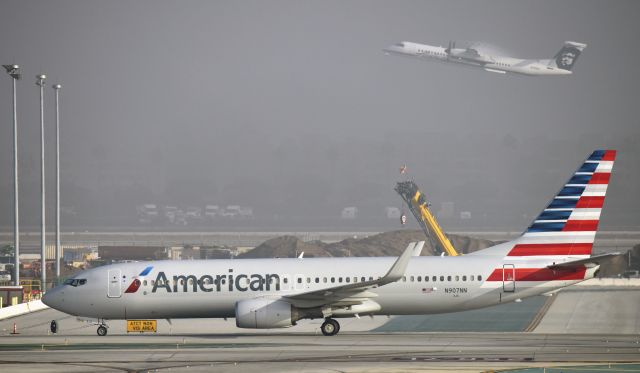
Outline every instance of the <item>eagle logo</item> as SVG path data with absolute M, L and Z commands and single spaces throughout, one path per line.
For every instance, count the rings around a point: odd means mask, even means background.
M 564 48 L 556 57 L 556 63 L 558 67 L 567 70 L 571 69 L 576 60 L 580 54 L 579 50 L 575 48 Z

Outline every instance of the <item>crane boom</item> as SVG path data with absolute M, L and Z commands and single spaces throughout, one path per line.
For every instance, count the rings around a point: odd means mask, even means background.
M 408 207 L 416 218 L 419 224 L 427 236 L 430 237 L 429 231 L 434 233 L 439 243 L 449 256 L 457 256 L 459 255 L 449 240 L 444 233 L 431 212 L 424 196 L 413 181 L 405 181 L 401 182 L 398 182 L 395 189 L 406 203 Z

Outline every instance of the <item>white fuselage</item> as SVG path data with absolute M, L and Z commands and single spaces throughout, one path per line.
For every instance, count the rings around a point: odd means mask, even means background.
M 487 71 L 499 73 L 514 73 L 528 75 L 571 75 L 571 71 L 555 67 L 550 64 L 550 60 L 546 59 L 534 60 L 536 59 L 521 59 L 492 55 L 471 55 L 464 49 L 453 49 L 447 54 L 447 48 L 410 42 L 402 42 L 384 49 L 385 53 L 391 53 L 409 57 L 412 57 L 450 63 L 454 63 L 477 67 L 481 68 Z
M 114 264 L 85 271 L 74 278 L 87 280 L 82 286 L 63 285 L 47 292 L 48 304 L 57 309 L 73 315 L 102 319 L 189 318 L 234 317 L 234 308 L 237 301 L 263 297 L 274 298 L 328 288 L 349 283 L 360 282 L 383 276 L 396 257 L 376 258 L 241 259 L 229 260 L 163 261 Z M 460 257 L 412 257 L 402 280 L 369 290 L 377 295 L 370 300 L 380 305 L 380 309 L 366 314 L 396 315 L 441 313 L 467 310 L 490 306 L 544 293 L 582 281 L 593 276 L 593 270 L 566 273 L 560 272 L 548 278 L 529 281 L 520 274 L 520 270 L 544 268 L 550 260 L 525 261 L 492 256 L 469 255 Z M 141 283 L 135 292 L 125 292 L 137 278 Z M 144 277 L 140 275 L 147 267 L 153 267 Z

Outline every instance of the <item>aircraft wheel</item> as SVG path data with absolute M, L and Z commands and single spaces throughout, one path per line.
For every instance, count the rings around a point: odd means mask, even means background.
M 107 329 L 104 325 L 100 325 L 97 329 L 97 334 L 100 336 L 106 336 L 107 334 Z
M 327 318 L 323 324 L 321 326 L 321 330 L 324 336 L 331 336 L 335 335 L 339 332 L 340 328 L 340 327 L 339 323 L 335 320 L 330 318 Z

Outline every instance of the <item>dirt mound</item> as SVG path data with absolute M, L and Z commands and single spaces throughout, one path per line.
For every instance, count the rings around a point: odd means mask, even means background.
M 238 256 L 240 258 L 278 258 L 295 257 L 302 252 L 304 252 L 305 257 L 323 257 L 332 256 L 322 245 L 322 243 L 314 242 L 305 242 L 294 236 L 281 236 L 266 241 L 261 244 L 252 250 Z
M 240 256 L 242 258 L 257 258 L 292 257 L 304 251 L 306 257 L 336 257 L 353 256 L 357 257 L 378 256 L 399 256 L 410 242 L 426 240 L 421 256 L 433 255 L 434 251 L 431 243 L 426 238 L 423 232 L 419 230 L 398 230 L 396 231 L 386 232 L 363 238 L 349 238 L 336 243 L 326 244 L 318 241 L 304 242 L 293 236 L 283 236 L 266 241 L 254 249 Z M 467 253 L 479 250 L 494 245 L 492 241 L 457 235 L 447 235 L 458 252 Z

